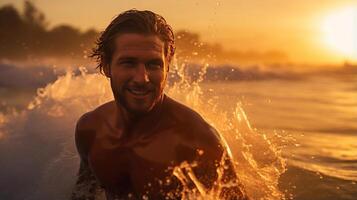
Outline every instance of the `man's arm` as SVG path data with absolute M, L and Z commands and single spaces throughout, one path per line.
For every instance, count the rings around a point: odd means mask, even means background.
M 90 147 L 95 135 L 95 131 L 91 122 L 91 117 L 89 112 L 81 117 L 77 123 L 75 134 L 75 141 L 76 145 L 80 158 L 80 166 L 77 179 L 76 184 L 72 193 L 71 198 L 73 200 L 95 200 L 96 191 L 100 188 L 98 183 L 92 171 L 89 166 L 88 159 L 88 154 Z
M 211 176 L 210 181 L 211 183 L 209 187 L 211 190 L 218 192 L 219 199 L 232 200 L 248 200 L 244 187 L 241 183 L 237 176 L 235 167 L 232 161 L 232 156 L 229 148 L 224 138 L 222 138 L 218 132 L 212 127 L 209 128 L 210 135 L 215 137 L 209 141 L 209 146 L 203 154 L 202 159 L 198 168 L 204 171 L 201 171 L 201 177 L 205 177 L 208 174 L 214 174 L 213 181 Z
M 100 188 L 94 175 L 88 165 L 89 164 L 82 161 L 81 160 L 78 176 L 75 187 L 72 193 L 71 198 L 73 200 L 93 200 L 95 199 L 96 191 Z

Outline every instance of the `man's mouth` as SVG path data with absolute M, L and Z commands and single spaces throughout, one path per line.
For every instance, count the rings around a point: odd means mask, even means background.
M 128 88 L 127 90 L 131 93 L 135 95 L 136 96 L 144 96 L 148 95 L 151 91 L 150 89 L 146 89 L 132 88 Z

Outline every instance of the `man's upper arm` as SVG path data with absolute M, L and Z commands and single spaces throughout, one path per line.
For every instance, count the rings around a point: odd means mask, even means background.
M 85 114 L 78 120 L 75 131 L 75 142 L 77 150 L 81 159 L 81 161 L 88 162 L 88 154 L 90 150 L 91 145 L 95 137 L 95 120 L 92 113 L 91 112 Z
M 221 187 L 220 199 L 231 199 L 244 200 L 248 199 L 245 193 L 244 188 L 237 176 L 235 171 L 235 167 L 233 163 L 231 152 L 225 140 L 219 133 L 216 129 L 209 125 L 210 126 L 206 130 L 207 137 L 209 142 L 208 144 L 211 148 L 206 149 L 208 150 L 206 157 L 207 160 L 202 162 L 208 162 L 206 163 L 202 163 L 203 169 L 208 170 L 212 170 L 215 175 L 215 181 L 218 181 L 218 184 L 225 185 L 226 183 L 228 187 Z M 213 163 L 213 169 L 211 168 Z
M 91 121 L 91 117 L 89 113 L 86 113 L 78 120 L 75 131 L 75 141 L 78 152 L 80 156 L 80 166 L 77 179 L 76 184 L 73 190 L 71 198 L 73 200 L 95 200 L 96 190 L 100 187 L 92 171 L 89 166 L 88 161 L 88 155 L 90 148 L 92 142 L 95 136 L 95 130 L 93 126 Z

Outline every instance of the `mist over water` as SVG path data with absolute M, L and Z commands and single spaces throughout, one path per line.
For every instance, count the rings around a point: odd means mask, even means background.
M 74 129 L 76 120 L 84 113 L 94 108 L 98 105 L 110 99 L 109 92 L 105 90 L 107 86 L 105 78 L 98 75 L 79 76 L 75 77 L 69 72 L 64 76 L 59 77 L 56 81 L 39 90 L 36 98 L 29 104 L 27 108 L 17 113 L 2 115 L 1 133 L 2 135 L 0 150 L 1 154 L 1 177 L 2 177 L 0 185 L 5 187 L 4 192 L 1 192 L 5 199 L 65 199 L 73 185 L 73 182 L 78 169 L 78 159 L 74 145 Z

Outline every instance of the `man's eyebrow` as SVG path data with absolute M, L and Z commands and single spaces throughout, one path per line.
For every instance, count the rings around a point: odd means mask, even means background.
M 150 59 L 149 62 L 158 62 L 162 63 L 164 61 L 160 58 L 152 58 L 154 59 Z
M 134 61 L 138 59 L 135 57 L 128 56 L 124 56 L 122 57 L 118 57 L 117 61 L 121 61 L 125 60 Z

